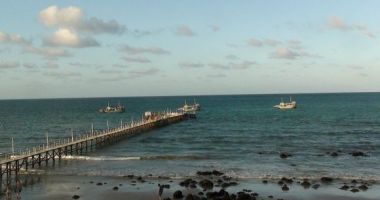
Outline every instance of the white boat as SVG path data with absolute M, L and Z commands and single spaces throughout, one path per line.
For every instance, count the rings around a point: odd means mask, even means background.
M 184 106 L 179 108 L 178 110 L 182 112 L 188 113 L 197 111 L 197 108 L 193 105 L 188 105 L 186 102 L 186 100 Z
M 292 101 L 291 96 L 289 102 L 284 102 L 282 98 L 281 97 L 281 101 L 280 104 L 274 106 L 275 108 L 282 109 L 295 109 L 296 107 L 296 101 Z
M 106 107 L 99 109 L 99 112 L 104 113 L 121 113 L 125 112 L 125 107 L 120 104 L 120 101 L 119 104 L 115 107 L 111 106 L 109 102 L 108 103 L 107 107 Z

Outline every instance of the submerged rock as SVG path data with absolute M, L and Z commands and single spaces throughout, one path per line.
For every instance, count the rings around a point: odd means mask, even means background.
M 81 197 L 78 195 L 74 195 L 73 194 L 72 199 L 79 199 Z
M 191 194 L 188 194 L 185 199 L 186 200 L 201 200 L 201 198 L 199 196 Z
M 367 186 L 363 184 L 362 186 L 361 184 L 358 188 L 363 191 L 365 191 L 369 188 Z
M 205 179 L 201 181 L 200 180 L 199 184 L 204 190 L 208 190 L 213 188 L 214 185 L 213 182 L 207 179 Z
M 289 191 L 289 188 L 285 183 L 282 187 L 282 191 Z
M 360 156 L 366 156 L 366 154 L 364 152 L 360 151 L 354 151 L 351 153 L 350 154 L 355 157 Z
M 285 159 L 292 156 L 292 154 L 284 152 L 283 151 L 280 155 L 280 158 Z
M 320 187 L 320 184 L 315 184 L 311 187 L 316 190 Z
M 321 180 L 322 183 L 331 183 L 333 180 L 333 178 L 329 177 L 322 177 Z
M 183 198 L 183 196 L 182 191 L 178 190 L 173 193 L 173 198 L 175 199 L 179 199 Z
M 351 192 L 355 193 L 359 192 L 359 189 L 355 188 L 354 188 L 350 190 Z
M 302 183 L 301 181 L 301 185 L 306 189 L 310 187 L 311 185 L 311 183 L 306 179 L 304 179 Z

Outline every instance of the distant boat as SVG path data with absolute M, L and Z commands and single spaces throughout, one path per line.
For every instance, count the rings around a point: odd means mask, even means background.
M 284 109 L 295 109 L 296 107 L 296 101 L 292 101 L 291 96 L 289 102 L 284 102 L 282 98 L 281 97 L 281 101 L 280 104 L 274 106 L 275 108 Z
M 193 107 L 196 111 L 199 111 L 201 108 L 200 104 L 198 102 L 197 104 L 194 98 L 194 102 Z
M 198 106 L 195 106 L 195 104 L 193 105 L 188 105 L 186 102 L 186 100 L 184 106 L 180 107 L 178 110 L 186 113 L 190 113 L 190 112 L 192 113 L 196 111 L 198 110 L 196 109 L 200 109 L 200 105 L 198 103 Z
M 115 106 L 111 106 L 109 102 L 108 103 L 107 107 L 106 107 L 99 109 L 99 112 L 104 113 L 121 113 L 125 112 L 125 107 L 122 105 L 120 105 L 120 101 L 117 106 L 113 107 Z

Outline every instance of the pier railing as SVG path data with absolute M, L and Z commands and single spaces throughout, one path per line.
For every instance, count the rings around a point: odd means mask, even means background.
M 64 148 L 68 146 L 96 139 L 101 138 L 112 135 L 116 133 L 123 132 L 127 131 L 131 129 L 135 129 L 142 126 L 160 121 L 175 117 L 188 115 L 186 113 L 180 112 L 165 112 L 162 114 L 157 116 L 153 119 L 143 119 L 136 121 L 133 120 L 129 122 L 121 123 L 119 127 L 108 128 L 104 130 L 95 130 L 93 129 L 89 132 L 74 136 L 70 136 L 72 137 L 49 140 L 45 143 L 40 145 L 20 150 L 13 152 L 3 154 L 0 158 L 0 165 L 5 163 L 23 159 L 30 157 L 32 155 L 36 155 L 40 154 L 57 149 Z

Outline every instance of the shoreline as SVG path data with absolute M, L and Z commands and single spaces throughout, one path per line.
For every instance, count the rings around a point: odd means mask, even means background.
M 38 200 L 59 199 L 112 199 L 116 200 L 120 199 L 139 199 L 143 200 L 158 199 L 158 184 L 167 186 L 164 190 L 163 199 L 169 198 L 174 199 L 173 197 L 177 191 L 181 191 L 183 198 L 177 199 L 199 199 L 196 197 L 210 197 L 208 199 L 218 199 L 218 195 L 224 195 L 228 192 L 229 199 L 243 195 L 240 199 L 290 199 L 297 200 L 306 199 L 315 200 L 319 199 L 334 200 L 352 199 L 373 200 L 378 200 L 380 197 L 380 184 L 376 181 L 370 182 L 361 180 L 347 181 L 325 177 L 319 180 L 298 180 L 290 178 L 275 179 L 240 179 L 228 177 L 219 172 L 214 174 L 215 171 L 206 171 L 190 178 L 173 179 L 166 177 L 143 177 L 131 175 L 127 175 L 123 177 L 95 176 L 39 175 L 30 175 L 24 176 L 24 181 L 21 177 L 24 186 L 20 196 L 24 199 Z M 343 185 L 348 187 L 343 190 Z M 4 193 L 1 197 L 5 199 Z M 191 194 L 192 197 L 186 197 Z

